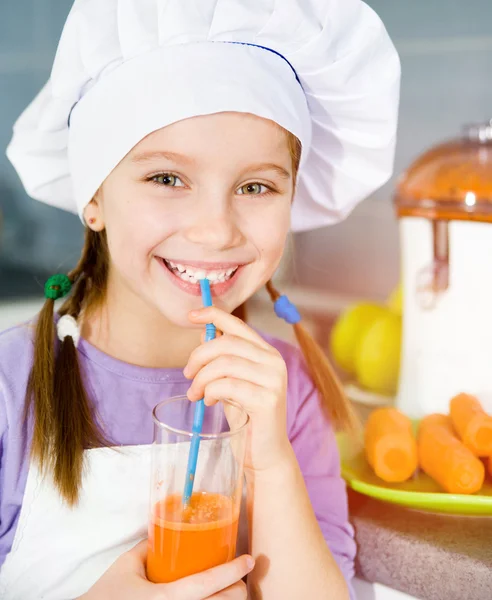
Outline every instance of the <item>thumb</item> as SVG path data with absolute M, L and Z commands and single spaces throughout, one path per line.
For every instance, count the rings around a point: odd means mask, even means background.
M 202 600 L 232 586 L 252 571 L 254 565 L 254 561 L 252 557 L 248 555 L 244 555 L 229 562 L 200 573 L 184 578 L 170 584 L 159 584 L 165 586 L 165 590 L 173 600 Z
M 128 551 L 128 553 L 133 555 L 141 562 L 145 563 L 147 558 L 148 546 L 148 540 L 144 539 Z

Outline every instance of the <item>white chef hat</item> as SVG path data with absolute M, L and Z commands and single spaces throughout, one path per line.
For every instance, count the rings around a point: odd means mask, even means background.
M 344 218 L 356 204 L 390 179 L 393 165 L 399 96 L 400 68 L 399 58 L 378 16 L 361 0 L 75 0 L 62 33 L 50 79 L 17 121 L 7 153 L 29 194 L 34 198 L 80 215 L 108 174 L 131 149 L 148 134 L 183 118 L 226 111 L 246 112 L 272 120 L 298 137 L 303 147 L 297 190 L 292 209 L 292 230 L 299 231 L 326 225 Z

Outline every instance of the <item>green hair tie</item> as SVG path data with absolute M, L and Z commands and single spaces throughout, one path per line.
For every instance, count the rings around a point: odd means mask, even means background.
M 68 276 L 64 274 L 56 274 L 48 278 L 45 284 L 44 291 L 44 296 L 48 299 L 56 300 L 65 296 L 71 291 L 72 283 Z

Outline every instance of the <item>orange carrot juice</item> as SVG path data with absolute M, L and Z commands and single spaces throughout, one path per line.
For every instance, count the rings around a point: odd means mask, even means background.
M 238 514 L 231 499 L 219 494 L 197 492 L 193 493 L 188 506 L 184 509 L 181 495 L 177 494 L 169 496 L 156 505 L 152 517 L 149 534 L 149 546 L 147 564 L 147 574 L 150 581 L 157 583 L 171 582 L 186 576 L 200 572 L 232 560 L 235 555 L 238 524 Z

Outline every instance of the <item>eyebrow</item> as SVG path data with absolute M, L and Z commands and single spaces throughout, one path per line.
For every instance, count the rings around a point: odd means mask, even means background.
M 195 161 L 193 159 L 187 156 L 178 153 L 162 151 L 149 151 L 147 152 L 139 153 L 131 157 L 131 161 L 134 163 L 143 163 L 151 161 L 157 159 L 162 159 L 170 161 L 177 162 L 193 163 Z
M 250 165 L 245 171 L 251 172 L 269 171 L 273 171 L 282 178 L 287 179 L 291 179 L 291 173 L 287 170 L 279 165 L 272 163 L 261 163 L 259 164 Z

